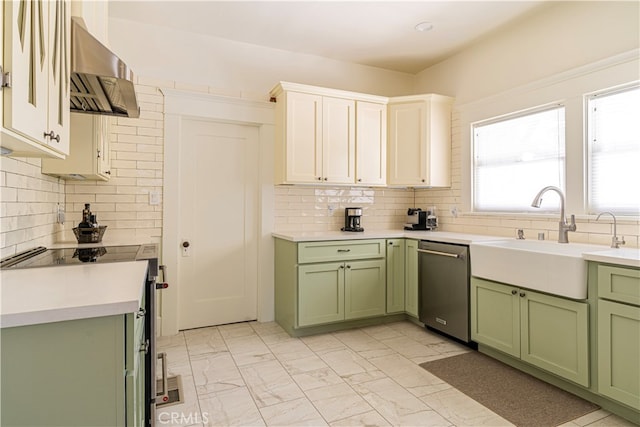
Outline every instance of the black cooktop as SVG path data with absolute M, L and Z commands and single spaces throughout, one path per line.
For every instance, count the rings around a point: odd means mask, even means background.
M 89 263 L 101 263 L 131 261 L 141 259 L 139 253 L 145 246 L 135 245 L 128 246 L 101 246 L 82 248 L 70 248 L 48 249 L 44 247 L 34 248 L 6 258 L 0 261 L 0 269 L 19 268 L 28 268 L 78 264 Z

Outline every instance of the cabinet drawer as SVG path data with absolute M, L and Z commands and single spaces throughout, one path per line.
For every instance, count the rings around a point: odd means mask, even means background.
M 598 265 L 598 295 L 599 297 L 636 305 L 640 305 L 640 270 L 636 269 L 625 268 L 605 265 Z
M 385 253 L 385 240 L 381 239 L 370 239 L 372 240 L 342 241 L 312 242 L 304 242 L 298 244 L 298 263 L 302 264 L 307 263 L 354 260 L 355 259 L 383 258 Z

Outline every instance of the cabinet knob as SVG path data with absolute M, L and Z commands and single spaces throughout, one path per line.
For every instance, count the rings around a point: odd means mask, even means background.
M 317 180 L 320 181 L 322 180 L 322 177 L 317 177 Z
M 347 265 L 346 268 L 349 269 L 352 267 L 349 265 Z
M 183 248 L 188 248 L 190 245 L 189 241 L 184 241 L 182 244 Z
M 327 181 L 329 179 L 326 177 L 325 176 L 324 181 Z
M 136 318 L 140 318 L 145 316 L 146 314 L 146 310 L 144 308 L 140 308 L 138 312 L 136 314 Z
M 340 269 L 344 269 L 344 265 L 340 265 L 339 267 Z
M 388 245 L 392 246 L 393 244 L 393 242 L 389 242 Z
M 362 179 L 360 178 L 356 181 L 361 182 L 362 182 Z
M 111 171 L 109 170 L 107 171 L 106 171 L 103 173 L 110 175 L 111 173 Z
M 516 291 L 515 289 L 511 291 L 512 296 L 513 295 L 516 295 L 517 293 L 517 289 Z
M 425 179 L 423 179 L 420 181 L 424 183 L 425 181 Z
M 519 295 L 521 296 L 519 297 L 524 297 L 527 295 L 523 292 L 522 291 Z

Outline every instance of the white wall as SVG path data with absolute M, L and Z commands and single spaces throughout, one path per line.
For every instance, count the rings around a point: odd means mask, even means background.
M 525 19 L 508 26 L 447 60 L 419 73 L 415 89 L 420 92 L 436 92 L 456 97 L 452 126 L 452 188 L 440 190 L 419 190 L 416 195 L 417 206 L 436 205 L 440 218 L 440 224 L 444 230 L 515 237 L 516 228 L 524 228 L 527 238 L 536 238 L 538 232 L 544 232 L 548 239 L 557 239 L 557 215 L 531 214 L 480 214 L 470 212 L 471 190 L 471 155 L 470 126 L 472 122 L 556 101 L 564 103 L 567 109 L 567 153 L 566 172 L 567 214 L 577 214 L 578 232 L 570 234 L 570 241 L 609 244 L 612 231 L 610 220 L 595 222 L 595 216 L 586 214 L 583 205 L 585 163 L 583 153 L 582 94 L 640 79 L 640 69 L 638 61 L 640 42 L 640 2 L 551 2 Z M 626 236 L 627 246 L 639 247 L 640 241 L 640 222 L 635 218 L 619 218 L 618 234 Z M 455 206 L 460 216 L 454 217 L 450 212 Z
M 111 18 L 109 22 L 109 37 L 111 48 L 140 76 L 169 80 L 216 88 L 219 94 L 262 100 L 268 99 L 268 92 L 278 81 L 287 81 L 386 96 L 411 93 L 414 86 L 414 75 L 332 60 L 317 56 L 296 53 L 173 30 L 119 19 Z
M 417 74 L 415 90 L 419 93 L 435 92 L 455 97 L 457 104 L 463 104 L 492 95 L 580 66 L 594 62 L 610 56 L 638 48 L 640 36 L 640 2 L 596 1 L 551 2 L 521 19 L 510 24 L 450 58 Z

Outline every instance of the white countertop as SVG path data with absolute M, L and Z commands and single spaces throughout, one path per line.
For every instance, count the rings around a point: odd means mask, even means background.
M 58 266 L 9 270 L 0 271 L 0 324 L 2 328 L 122 314 L 136 312 L 140 307 L 146 277 L 147 261 L 131 261 L 125 262 L 83 265 Z
M 588 252 L 583 254 L 583 258 L 589 261 L 593 261 L 635 267 L 640 267 L 640 249 L 636 248 L 604 248 L 600 251 Z
M 430 240 L 447 243 L 468 244 L 478 241 L 505 240 L 504 237 L 437 231 L 420 231 L 398 230 L 366 230 L 363 232 L 347 232 L 337 231 L 315 232 L 276 232 L 272 233 L 273 237 L 295 242 L 316 241 L 341 240 L 378 239 L 395 238 L 411 238 L 421 240 Z
M 429 240 L 446 243 L 463 244 L 471 244 L 477 242 L 503 240 L 508 240 L 509 238 L 487 235 L 480 235 L 439 231 L 380 230 L 365 231 L 361 232 L 347 232 L 337 231 L 315 232 L 272 232 L 273 237 L 295 242 L 341 240 L 375 239 L 396 238 L 410 238 L 422 240 Z M 634 248 L 611 248 L 599 245 L 600 249 L 582 253 L 582 257 L 586 260 L 635 267 L 640 267 L 640 249 Z

